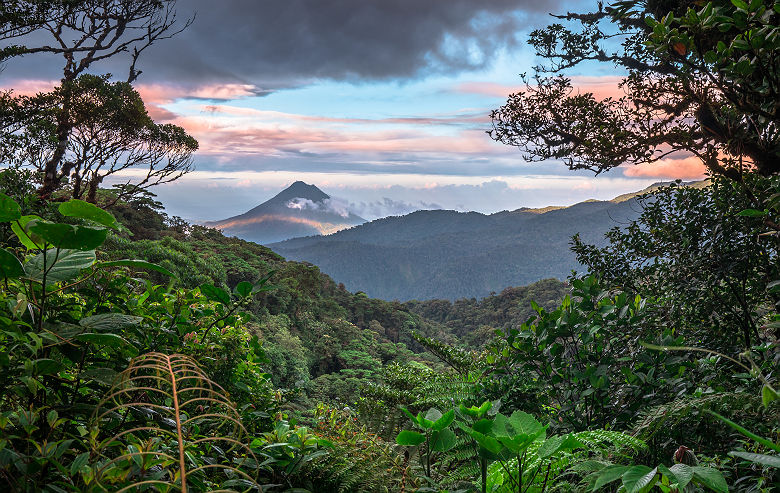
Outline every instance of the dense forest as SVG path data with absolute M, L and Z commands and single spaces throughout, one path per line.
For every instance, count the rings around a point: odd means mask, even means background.
M 265 247 L 169 216 L 148 187 L 176 179 L 188 171 L 198 143 L 182 128 L 153 122 L 132 84 L 139 75 L 135 62 L 147 47 L 175 33 L 175 13 L 168 1 L 77 0 L 3 3 L 0 61 L 46 53 L 64 56 L 63 80 L 52 92 L 30 96 L 0 92 L 0 234 L 0 483 L 5 491 L 73 491 L 550 492 L 555 491 L 772 492 L 780 485 L 780 257 L 780 118 L 778 64 L 780 4 L 769 0 L 612 2 L 591 12 L 565 14 L 558 24 L 531 33 L 530 43 L 548 65 L 538 67 L 536 79 L 492 113 L 492 138 L 521 149 L 529 160 L 561 159 L 571 168 L 601 172 L 628 163 L 651 164 L 672 152 L 689 152 L 706 165 L 712 181 L 706 187 L 664 186 L 638 198 L 640 216 L 596 243 L 574 235 L 570 251 L 587 271 L 562 282 L 553 278 L 478 299 L 385 301 L 349 291 L 309 263 L 288 261 Z M 574 91 L 562 71 L 593 60 L 625 68 L 624 98 L 600 100 Z M 131 54 L 127 82 L 89 74 L 89 66 L 118 53 Z M 45 35 L 60 37 L 64 28 L 84 35 L 77 45 L 36 43 Z M 137 166 L 136 181 L 108 188 L 103 178 Z

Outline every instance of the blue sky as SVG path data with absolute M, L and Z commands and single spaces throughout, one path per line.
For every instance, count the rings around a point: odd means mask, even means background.
M 136 84 L 154 119 L 181 125 L 199 140 L 201 148 L 194 158 L 196 171 L 171 184 L 154 189 L 170 213 L 196 221 L 220 219 L 246 211 L 298 179 L 316 185 L 368 219 L 429 207 L 490 212 L 527 206 L 565 205 L 591 198 L 607 199 L 672 177 L 694 178 L 695 172 L 681 175 L 675 163 L 644 169 L 617 169 L 596 178 L 589 173 L 568 171 L 561 163 L 526 163 L 518 151 L 492 141 L 488 136 L 490 110 L 499 107 L 510 93 L 523 88 L 519 75 L 538 63 L 525 41 L 530 30 L 549 23 L 548 13 L 588 7 L 587 1 L 451 0 L 349 0 L 338 2 L 303 0 L 276 2 L 187 0 L 177 3 L 181 18 L 197 13 L 192 26 L 171 40 L 161 41 L 144 54 L 140 67 L 145 71 Z M 0 84 L 23 91 L 45 86 L 58 77 L 42 57 L 10 63 L 0 75 Z M 578 89 L 604 96 L 617 93 L 618 74 L 593 65 L 571 73 Z M 121 73 L 123 60 L 117 58 L 96 71 Z

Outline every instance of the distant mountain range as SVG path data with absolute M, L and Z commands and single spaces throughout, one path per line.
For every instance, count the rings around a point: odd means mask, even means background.
M 604 233 L 614 227 L 626 225 L 639 216 L 641 208 L 636 198 L 640 194 L 658 188 L 659 183 L 640 192 L 621 196 L 611 201 L 588 201 L 568 207 L 551 207 L 540 209 L 520 209 L 487 215 L 474 212 L 459 212 L 448 210 L 424 210 L 401 216 L 383 218 L 329 235 L 297 238 L 269 245 L 274 251 L 291 260 L 310 262 L 352 291 L 362 291 L 371 297 L 390 300 L 479 298 L 512 286 L 518 286 L 553 277 L 564 279 L 575 269 L 581 269 L 569 247 L 570 238 L 578 232 L 586 242 L 602 245 Z
M 341 207 L 317 187 L 297 180 L 286 189 L 267 201 L 240 215 L 218 221 L 208 222 L 203 225 L 221 230 L 228 236 L 236 236 L 245 240 L 261 244 L 273 243 L 296 237 L 315 235 L 328 234 L 363 223 L 364 219 L 347 211 L 345 207 Z

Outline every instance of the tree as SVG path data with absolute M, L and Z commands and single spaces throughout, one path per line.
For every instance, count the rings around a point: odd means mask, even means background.
M 659 325 L 673 327 L 688 340 L 704 347 L 734 354 L 770 338 L 768 315 L 780 297 L 767 289 L 767 284 L 780 276 L 779 243 L 762 234 L 764 228 L 756 217 L 747 217 L 740 212 L 750 208 L 750 202 L 738 185 L 724 178 L 716 178 L 713 183 L 703 187 L 673 185 L 639 198 L 643 210 L 639 218 L 623 228 L 615 228 L 606 234 L 608 244 L 602 248 L 586 244 L 575 236 L 572 248 L 579 262 L 611 289 L 618 288 L 653 299 L 655 315 L 661 320 Z M 777 192 L 769 180 L 754 175 L 746 178 L 760 201 Z
M 65 83 L 49 93 L 11 98 L 6 119 L 14 119 L 14 143 L 5 147 L 3 160 L 19 167 L 31 167 L 44 175 L 54 155 L 61 152 L 60 142 L 56 138 L 59 114 L 58 108 L 68 105 L 71 131 L 61 156 L 62 163 L 54 174 L 54 181 L 60 183 L 70 175 L 71 196 L 95 203 L 98 187 L 106 177 L 121 173 L 130 168 L 142 168 L 143 172 L 121 177 L 129 186 L 118 189 L 117 200 L 136 194 L 152 186 L 174 180 L 191 169 L 191 156 L 199 144 L 180 127 L 169 124 L 157 125 L 149 117 L 138 93 L 126 82 L 109 82 L 107 78 L 90 75 L 83 75 L 73 81 Z
M 600 1 L 598 11 L 554 16 L 564 22 L 531 33 L 530 42 L 548 65 L 536 67 L 536 75 L 525 91 L 513 94 L 505 105 L 492 112 L 493 128 L 489 134 L 497 141 L 520 148 L 528 160 L 562 159 L 570 169 L 589 169 L 599 173 L 624 164 L 654 163 L 668 156 L 682 153 L 697 156 L 710 172 L 740 182 L 744 173 L 753 170 L 765 176 L 780 173 L 780 46 L 780 3 L 772 0 L 695 2 L 676 0 L 614 1 L 605 8 Z M 612 64 L 627 74 L 620 84 L 625 96 L 599 100 L 591 93 L 575 93 L 565 70 L 592 61 Z
M 175 0 L 12 0 L 0 6 L 0 39 L 8 44 L 0 50 L 0 63 L 20 56 L 43 53 L 64 56 L 61 85 L 51 93 L 34 98 L 16 98 L 7 93 L 0 97 L 3 113 L 0 129 L 5 134 L 16 131 L 18 135 L 3 135 L 2 144 L 19 143 L 47 138 L 51 142 L 42 149 L 35 149 L 38 154 L 33 161 L 25 163 L 42 171 L 39 195 L 46 200 L 68 177 L 75 181 L 75 195 L 86 180 L 91 188 L 96 176 L 106 176 L 106 169 L 118 170 L 143 164 L 150 167 L 148 180 L 142 180 L 143 184 L 154 184 L 160 176 L 157 170 L 166 168 L 170 161 L 181 161 L 182 150 L 194 151 L 193 140 L 178 127 L 150 125 L 140 100 L 129 86 L 140 74 L 137 63 L 141 53 L 158 40 L 173 36 L 189 25 L 192 19 L 177 27 Z M 102 88 L 96 78 L 82 78 L 93 64 L 118 55 L 129 56 L 127 86 L 110 85 L 105 79 Z M 113 132 L 104 148 L 95 140 L 88 145 L 91 156 L 71 159 L 74 147 L 84 151 L 84 117 L 94 117 L 101 105 L 113 106 L 111 116 L 99 118 L 102 127 L 87 138 Z M 117 123 L 115 117 L 123 111 L 136 111 L 130 121 L 135 126 L 130 139 L 124 123 L 112 130 L 105 125 Z M 128 140 L 141 139 L 142 128 L 148 130 L 150 145 L 142 151 Z M 108 165 L 102 157 L 115 151 L 118 144 L 121 149 L 118 160 Z M 27 122 L 42 119 L 47 123 L 31 129 Z M 161 173 L 170 179 L 177 174 L 166 170 Z M 177 170 L 186 172 L 187 167 L 180 164 Z M 172 145 L 176 150 L 168 157 Z M 84 105 L 93 104 L 91 111 Z

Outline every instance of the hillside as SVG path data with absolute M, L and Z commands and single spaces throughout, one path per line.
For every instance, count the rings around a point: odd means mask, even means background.
M 588 201 L 564 208 L 550 208 L 542 210 L 519 209 L 487 215 L 474 212 L 463 213 L 445 210 L 418 211 L 404 216 L 383 218 L 327 236 L 299 238 L 269 245 L 275 251 L 288 259 L 311 262 L 351 290 L 363 291 L 371 297 L 400 300 L 442 298 L 453 300 L 460 298 L 483 297 L 510 286 L 523 285 L 551 277 L 565 279 L 573 269 L 580 268 L 569 248 L 570 237 L 578 233 L 589 243 L 603 244 L 603 234 L 611 228 L 618 227 L 638 217 L 641 208 L 635 196 L 621 201 Z
M 206 222 L 205 226 L 222 230 L 227 236 L 234 236 L 260 244 L 264 244 L 281 241 L 291 238 L 310 235 L 327 234 L 365 222 L 363 218 L 351 213 L 334 203 L 331 197 L 316 187 L 297 180 L 287 188 L 270 199 L 242 214 L 218 221 Z

